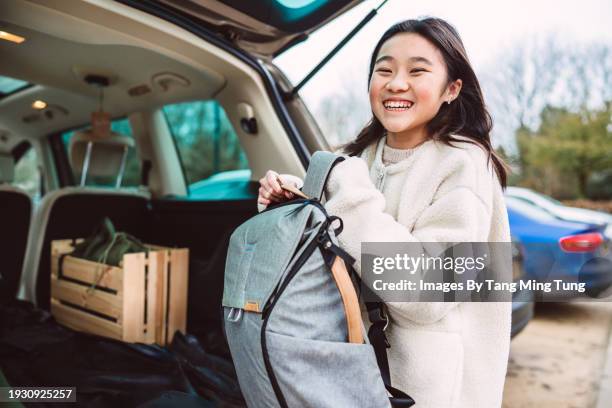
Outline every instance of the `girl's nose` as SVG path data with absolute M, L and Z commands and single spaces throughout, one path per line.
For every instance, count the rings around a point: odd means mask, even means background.
M 407 80 L 407 79 L 400 75 L 397 75 L 391 79 L 385 86 L 386 89 L 391 92 L 402 92 L 408 90 L 410 86 L 408 81 Z

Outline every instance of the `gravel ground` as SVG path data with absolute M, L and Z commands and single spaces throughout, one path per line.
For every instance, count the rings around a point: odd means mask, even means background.
M 504 395 L 503 408 L 521 408 L 526 407 L 549 408 L 587 408 L 594 407 L 597 400 L 599 385 L 612 326 L 612 303 L 543 303 L 537 304 L 535 317 L 521 333 L 512 342 Z

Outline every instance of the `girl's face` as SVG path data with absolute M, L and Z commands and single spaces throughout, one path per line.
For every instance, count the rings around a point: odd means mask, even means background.
M 388 132 L 394 136 L 416 138 L 422 139 L 426 137 L 425 126 L 437 113 L 443 103 L 456 97 L 461 87 L 461 80 L 458 79 L 447 86 L 447 69 L 441 52 L 431 43 L 422 36 L 412 33 L 402 33 L 392 37 L 383 44 L 377 56 L 370 82 L 369 93 L 372 110 L 374 114 Z

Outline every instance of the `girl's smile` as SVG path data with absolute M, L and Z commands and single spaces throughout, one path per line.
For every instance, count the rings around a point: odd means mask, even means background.
M 414 102 L 410 100 L 397 98 L 390 98 L 383 101 L 383 105 L 386 110 L 390 112 L 404 112 L 411 108 L 414 104 Z

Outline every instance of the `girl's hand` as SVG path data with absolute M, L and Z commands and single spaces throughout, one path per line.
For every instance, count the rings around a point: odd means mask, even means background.
M 273 203 L 279 203 L 291 200 L 296 197 L 294 194 L 281 188 L 281 183 L 285 185 L 289 184 L 298 187 L 295 181 L 284 177 L 272 170 L 268 170 L 265 176 L 259 180 L 260 184 L 258 199 L 258 203 L 267 206 Z

